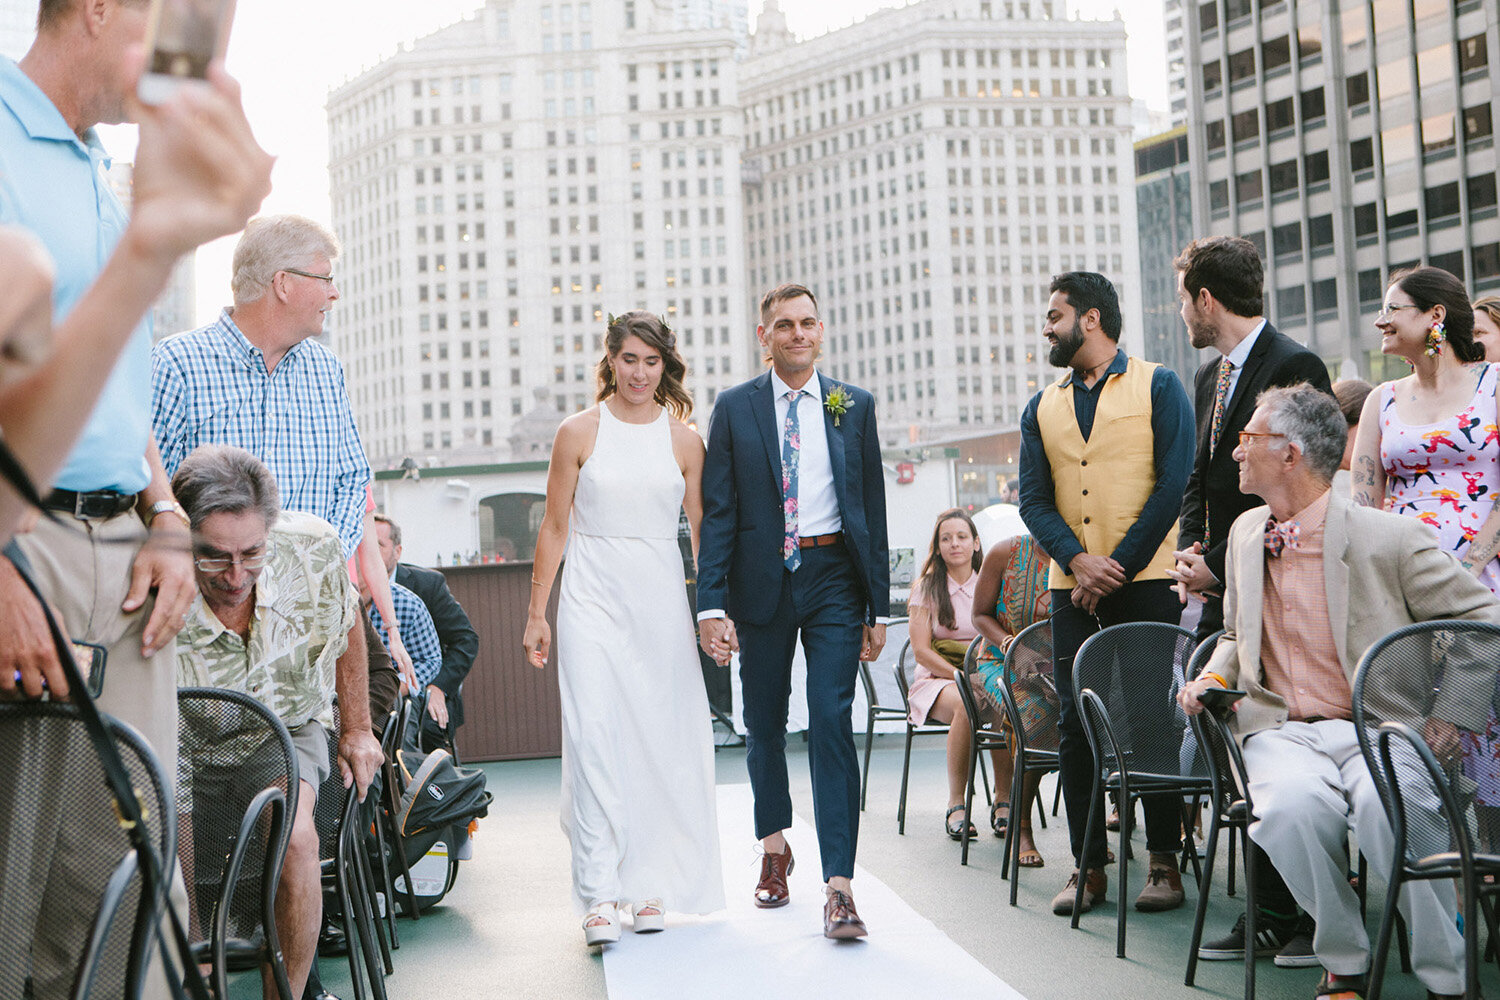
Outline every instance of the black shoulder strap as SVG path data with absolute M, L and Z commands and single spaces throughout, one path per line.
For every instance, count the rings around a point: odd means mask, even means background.
M 175 996 L 192 1000 L 212 1000 L 192 955 L 191 945 L 176 910 L 167 904 L 170 882 L 143 823 L 139 800 L 113 740 L 92 698 L 72 653 L 72 646 L 53 615 L 49 605 L 32 578 L 29 563 L 13 541 L 5 547 L 5 554 L 12 562 L 41 607 L 76 708 L 83 722 L 102 766 L 106 782 L 115 800 L 121 826 L 126 832 L 136 853 L 143 884 L 143 899 L 148 900 L 146 914 L 153 934 L 161 935 L 161 923 L 157 916 L 164 910 L 169 920 L 182 975 L 179 981 L 166 937 L 159 936 L 166 978 Z

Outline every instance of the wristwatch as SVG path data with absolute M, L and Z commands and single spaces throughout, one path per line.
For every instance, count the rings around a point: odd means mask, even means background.
M 147 528 L 151 527 L 158 516 L 164 513 L 172 513 L 179 517 L 185 526 L 191 528 L 191 521 L 185 509 L 174 500 L 160 500 L 150 506 L 145 521 Z

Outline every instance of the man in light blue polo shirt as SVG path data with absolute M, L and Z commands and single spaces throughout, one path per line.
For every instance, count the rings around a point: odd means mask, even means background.
M 0 688 L 37 696 L 44 680 L 60 694 L 60 675 L 40 607 L 22 583 L 12 558 L 25 564 L 72 637 L 105 646 L 107 653 L 100 708 L 136 727 L 153 747 L 170 782 L 176 771 L 176 693 L 172 641 L 196 592 L 186 519 L 172 496 L 150 435 L 150 329 L 142 321 L 114 364 L 127 319 L 110 329 L 109 295 L 116 292 L 119 316 L 142 316 L 178 256 L 199 242 L 236 230 L 268 190 L 269 161 L 252 141 L 234 90 L 223 78 L 204 96 L 187 100 L 201 124 L 200 144 L 235 162 L 221 167 L 177 136 L 175 144 L 158 141 L 186 118 L 181 105 L 173 111 L 178 123 L 143 128 L 139 179 L 142 214 L 121 242 L 128 221 L 102 174 L 109 162 L 92 127 L 126 119 L 126 99 L 138 74 L 147 10 L 145 0 L 40 0 L 38 39 L 19 65 L 0 59 L 0 221 L 26 228 L 40 239 L 55 264 L 54 313 L 65 333 L 37 372 L 0 397 L 0 427 L 23 426 L 39 408 L 36 402 L 73 384 L 89 386 L 77 404 L 84 409 L 103 383 L 103 392 L 45 504 L 58 516 L 21 535 L 0 564 Z M 64 996 L 96 902 L 64 889 L 48 893 L 27 969 L 0 969 L 0 996 L 23 995 L 20 980 L 39 997 Z M 91 849 L 86 831 L 40 817 L 14 816 L 0 784 L 0 831 L 13 822 L 56 833 L 46 885 L 68 887 L 68 874 Z M 223 142 L 226 122 L 249 143 Z M 148 995 L 165 995 L 165 983 L 151 978 Z M 158 210 L 173 201 L 186 215 Z M 8 869 L 0 882 L 25 875 Z M 236 186 L 250 176 L 253 192 Z

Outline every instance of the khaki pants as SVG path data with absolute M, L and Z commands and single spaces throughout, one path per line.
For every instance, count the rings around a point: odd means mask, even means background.
M 154 602 L 128 615 L 119 610 L 129 587 L 130 569 L 146 533 L 139 519 L 131 512 L 105 521 L 80 521 L 62 514 L 60 525 L 42 520 L 33 532 L 18 538 L 38 585 L 59 614 L 70 637 L 104 646 L 108 652 L 99 709 L 137 729 L 158 757 L 165 780 L 169 815 L 157 821 L 174 822 L 178 739 L 174 650 L 171 645 L 148 659 L 141 656 L 142 633 Z M 81 889 L 76 872 L 97 866 L 97 844 L 107 831 L 110 845 L 120 842 L 113 816 L 81 817 L 68 801 L 68 788 L 47 785 L 47 748 L 41 747 L 31 768 L 14 761 L 0 781 L 0 832 L 18 831 L 21 836 L 4 838 L 14 845 L 24 838 L 33 845 L 23 858 L 9 855 L 0 878 L 0 893 L 21 885 L 41 888 L 34 932 L 32 974 L 38 1000 L 68 996 L 77 961 L 98 904 L 97 890 Z M 144 997 L 169 997 L 157 957 L 147 978 Z M 0 996 L 21 996 L 9 978 L 27 972 L 23 969 L 0 969 Z M 174 879 L 172 904 L 186 914 L 186 899 L 179 874 Z M 25 797 L 22 789 L 6 786 L 6 780 L 39 784 L 39 793 Z M 177 858 L 161 859 L 166 870 L 176 873 Z M 18 801 L 25 803 L 30 816 L 16 815 Z

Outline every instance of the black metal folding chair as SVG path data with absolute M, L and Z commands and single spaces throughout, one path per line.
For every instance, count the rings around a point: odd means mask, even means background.
M 1052 630 L 1050 621 L 1038 621 L 1017 634 L 1006 653 L 1006 666 L 998 678 L 1014 761 L 1010 802 L 1017 804 L 1024 801 L 1026 780 L 1032 774 L 1055 773 L 1058 769 L 1058 734 L 1056 713 L 1023 711 L 1021 698 L 1010 678 L 1019 680 L 1027 698 L 1046 698 L 1053 671 Z M 1019 841 L 1011 835 L 1009 826 L 1002 876 L 1010 878 L 1010 905 L 1017 905 L 1019 882 Z M 1037 806 L 1041 826 L 1046 827 L 1046 809 L 1039 792 Z M 1021 807 L 1014 804 L 1013 815 Z
M 964 808 L 965 821 L 961 841 L 961 865 L 967 865 L 971 837 L 969 831 L 973 825 L 971 821 L 976 773 L 983 767 L 983 751 L 1009 751 L 1011 745 L 1004 731 L 985 724 L 972 687 L 976 658 L 986 642 L 984 636 L 978 636 L 970 643 L 959 671 L 956 684 L 967 719 L 970 735 L 970 751 L 967 763 Z M 1019 817 L 1014 814 L 1022 799 L 1013 797 L 1012 822 L 1007 823 L 1007 841 L 1013 840 L 1013 828 Z
M 1487 891 L 1477 881 L 1484 873 L 1500 873 L 1500 856 L 1475 852 L 1471 830 L 1475 805 L 1454 793 L 1454 782 L 1472 785 L 1479 773 L 1464 773 L 1475 765 L 1460 752 L 1460 733 L 1484 733 L 1493 709 L 1500 658 L 1500 627 L 1483 622 L 1431 621 L 1399 628 L 1372 645 L 1360 660 L 1352 690 L 1352 712 L 1360 747 L 1395 837 L 1394 857 L 1374 859 L 1389 875 L 1389 888 L 1372 962 L 1368 995 L 1373 1000 L 1380 996 L 1401 887 L 1409 882 L 1437 879 L 1458 879 L 1463 893 L 1464 925 L 1469 995 L 1477 997 L 1478 925 L 1475 909 L 1481 897 L 1495 893 L 1493 885 Z M 1495 935 L 1493 913 L 1485 906 L 1493 942 Z M 1437 743 L 1444 755 L 1441 764 L 1430 743 Z M 1405 932 L 1396 935 L 1401 946 L 1407 944 Z M 1405 953 L 1402 968 L 1410 968 Z
M 268 962 L 282 1000 L 299 1000 L 292 997 L 275 924 L 275 898 L 296 809 L 299 783 L 296 758 L 290 736 L 279 718 L 256 699 L 235 691 L 190 687 L 178 691 L 179 727 L 178 769 L 179 857 L 189 886 L 190 932 L 195 938 L 195 951 L 212 965 L 210 984 L 219 998 L 227 998 L 227 949 L 232 939 L 257 964 Z
M 339 769 L 336 765 L 319 790 L 315 813 L 320 839 L 320 856 L 323 860 L 325 880 L 332 878 L 340 902 L 342 926 L 347 946 L 351 979 L 356 1000 L 365 1000 L 368 990 L 375 1000 L 386 1000 L 385 976 L 393 970 L 380 922 L 376 919 L 376 895 L 374 881 L 364 844 L 360 807 L 355 787 L 344 789 Z M 330 754 L 336 758 L 340 719 L 336 705 L 334 726 L 329 729 Z
M 902 779 L 898 808 L 898 833 L 904 835 L 911 752 L 914 737 L 918 735 L 939 734 L 946 736 L 950 728 L 947 723 L 925 723 L 916 726 L 909 721 L 909 691 L 916 662 L 915 657 L 911 652 L 911 645 L 908 639 L 903 645 L 899 656 L 892 668 L 902 706 L 900 714 L 905 721 L 905 734 Z M 987 803 L 992 800 L 986 767 L 981 759 L 980 767 Z
M 160 914 L 155 896 L 143 893 L 137 857 L 121 821 L 85 724 L 73 706 L 57 702 L 0 704 L 0 759 L 5 759 L 8 779 L 0 783 L 0 842 L 5 845 L 0 871 L 0 997 L 69 995 L 74 1000 L 107 1000 L 138 995 L 150 960 Z M 153 751 L 133 728 L 104 716 L 138 798 L 153 847 L 169 874 L 174 868 L 176 844 L 175 804 L 167 798 L 168 783 Z M 60 939 L 54 908 L 60 904 L 92 910 L 92 924 L 75 939 Z M 49 876 L 64 851 L 69 859 L 65 901 L 48 895 Z
M 858 663 L 859 678 L 866 697 L 867 715 L 861 786 L 860 809 L 864 811 L 866 804 L 870 762 L 876 723 L 883 721 L 904 721 L 907 713 L 903 707 L 882 704 L 873 677 L 872 664 L 861 659 Z M 887 640 L 881 658 L 875 662 L 883 665 L 889 651 L 897 651 L 891 662 L 897 662 L 903 654 L 908 641 L 906 637 L 907 618 L 897 618 L 890 622 L 887 629 Z
M 1186 773 L 1181 757 L 1186 718 L 1174 698 L 1182 684 L 1185 666 L 1194 647 L 1192 631 L 1154 621 L 1114 625 L 1090 636 L 1079 649 L 1074 662 L 1073 682 L 1094 761 L 1094 781 L 1084 843 L 1090 843 L 1097 823 L 1103 823 L 1100 806 L 1105 790 L 1116 791 L 1120 805 L 1117 957 L 1125 957 L 1129 849 L 1136 799 L 1164 794 L 1176 798 L 1211 795 L 1212 785 L 1206 772 Z M 1200 883 L 1202 875 L 1185 810 L 1178 810 L 1183 817 L 1184 837 Z M 1071 926 L 1078 927 L 1085 879 L 1080 877 Z

